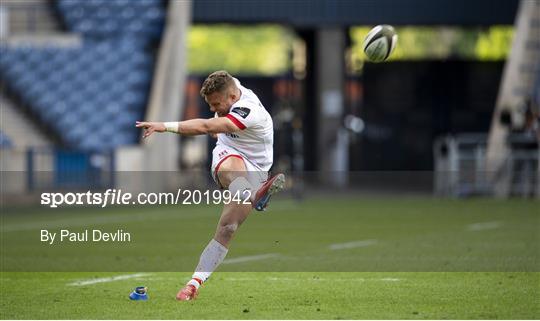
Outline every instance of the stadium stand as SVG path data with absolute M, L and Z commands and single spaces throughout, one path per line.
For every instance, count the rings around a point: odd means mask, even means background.
M 163 28 L 165 8 L 162 0 L 142 0 L 138 1 L 116 0 L 109 1 L 97 0 L 62 0 L 57 2 L 57 7 L 69 31 L 82 34 L 84 41 L 80 47 L 70 48 L 52 46 L 38 47 L 4 47 L 0 59 L 0 75 L 8 90 L 15 95 L 37 120 L 59 137 L 62 143 L 69 148 L 92 151 L 109 150 L 119 146 L 137 143 L 138 132 L 134 127 L 134 122 L 143 117 L 150 87 L 154 63 L 151 42 L 158 39 Z
M 19 106 L 10 99 L 2 92 L 0 92 L 0 105 L 2 106 L 1 115 L 1 128 L 4 135 L 9 137 L 13 146 L 14 147 L 20 150 L 24 150 L 28 148 L 39 147 L 52 146 L 54 143 L 47 134 L 43 132 L 42 127 L 38 127 Z
M 164 7 L 162 0 L 139 0 L 135 1 L 123 0 L 60 0 L 58 3 L 58 8 L 64 19 L 66 27 L 74 32 L 81 33 L 87 37 L 108 38 L 112 35 L 117 34 L 129 34 L 141 39 L 151 39 L 159 36 L 163 28 L 165 14 Z
M 135 120 L 142 117 L 151 76 L 152 59 L 132 41 L 109 41 L 97 43 L 87 42 L 81 49 L 63 49 L 51 47 L 40 49 L 23 48 L 5 51 L 0 60 L 0 69 L 12 91 L 18 94 L 22 101 L 30 108 L 32 113 L 49 128 L 59 135 L 66 145 L 70 147 L 93 150 L 104 149 L 135 142 L 136 134 L 132 127 Z

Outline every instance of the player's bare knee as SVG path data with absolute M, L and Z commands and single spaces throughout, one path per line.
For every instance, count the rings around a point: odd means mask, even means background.
M 221 225 L 218 232 L 222 238 L 228 239 L 232 238 L 232 237 L 238 228 L 238 223 L 229 223 L 227 224 Z

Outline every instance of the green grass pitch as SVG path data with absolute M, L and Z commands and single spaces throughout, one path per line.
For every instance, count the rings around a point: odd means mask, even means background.
M 190 274 L 165 272 L 153 273 L 133 279 L 81 286 L 67 285 L 73 282 L 99 277 L 111 277 L 120 273 L 3 273 L 1 286 L 2 294 L 1 307 L 3 319 L 63 319 L 67 318 L 84 319 L 297 319 L 539 319 L 539 273 L 441 273 L 419 272 L 400 273 L 354 272 L 293 273 L 235 272 L 217 273 L 202 289 L 198 299 L 191 302 L 178 302 L 173 298 L 178 289 Z M 128 294 L 137 284 L 144 284 L 149 287 L 149 301 L 129 301 Z
M 288 200 L 275 200 L 266 214 L 252 214 L 240 229 L 228 255 L 229 264 L 223 264 L 202 289 L 197 300 L 190 302 L 175 302 L 174 295 L 189 277 L 201 251 L 212 235 L 220 210 L 219 206 L 202 206 L 115 208 L 68 208 L 53 210 L 19 208 L 3 209 L 1 220 L 0 316 L 4 319 L 321 319 L 540 319 L 540 275 L 539 271 L 540 215 L 539 202 L 519 200 L 447 200 L 428 198 L 341 198 L 309 198 L 300 203 Z M 50 246 L 38 242 L 40 228 L 80 230 L 84 228 L 121 229 L 132 232 L 134 239 L 130 244 L 61 244 Z M 150 301 L 133 303 L 127 296 L 138 285 L 148 286 Z M 259 259 L 234 261 L 264 255 Z

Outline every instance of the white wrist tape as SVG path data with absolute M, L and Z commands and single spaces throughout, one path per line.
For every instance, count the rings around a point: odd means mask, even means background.
M 166 126 L 166 131 L 169 132 L 178 133 L 179 125 L 179 123 L 177 122 L 164 122 L 165 128 Z

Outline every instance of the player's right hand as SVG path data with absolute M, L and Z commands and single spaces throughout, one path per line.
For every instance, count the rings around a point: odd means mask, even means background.
M 143 135 L 143 139 L 148 137 L 155 132 L 165 132 L 166 128 L 163 122 L 142 122 L 136 121 L 136 127 L 138 128 L 142 128 L 145 130 Z

